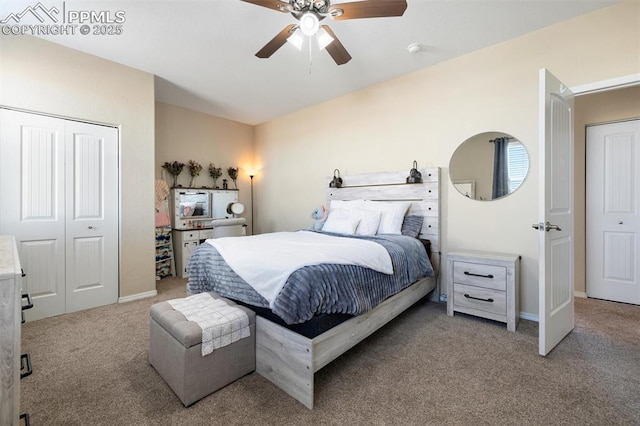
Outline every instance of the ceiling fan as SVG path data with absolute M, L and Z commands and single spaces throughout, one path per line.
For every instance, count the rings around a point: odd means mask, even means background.
M 406 0 L 374 0 L 349 2 L 331 5 L 330 0 L 291 0 L 287 1 L 275 0 L 240 0 L 249 3 L 269 8 L 284 13 L 291 13 L 300 23 L 287 26 L 262 48 L 255 55 L 260 58 L 268 58 L 288 41 L 301 49 L 305 37 L 316 37 L 320 50 L 325 48 L 337 65 L 345 64 L 352 58 L 328 25 L 320 25 L 320 21 L 328 17 L 335 20 L 342 20 L 366 18 L 402 16 L 407 7 Z

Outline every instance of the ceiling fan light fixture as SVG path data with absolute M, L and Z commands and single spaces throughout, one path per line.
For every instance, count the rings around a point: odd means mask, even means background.
M 315 13 L 310 12 L 306 12 L 299 18 L 300 24 L 300 28 L 303 34 L 307 36 L 311 36 L 315 35 L 318 31 L 320 26 L 319 24 L 319 20 Z
M 321 28 L 320 28 L 317 33 L 316 37 L 318 42 L 319 48 L 321 50 L 325 49 L 326 47 L 334 41 L 334 39 L 325 29 Z
M 299 50 L 301 51 L 304 40 L 304 36 L 300 34 L 301 33 L 297 30 L 296 30 L 287 38 L 287 42 L 291 43 L 293 45 Z

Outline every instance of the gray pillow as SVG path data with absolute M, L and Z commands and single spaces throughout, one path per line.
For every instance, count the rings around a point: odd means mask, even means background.
M 404 219 L 401 230 L 402 235 L 410 236 L 416 238 L 417 238 L 421 230 L 423 223 L 424 217 L 415 215 L 407 215 Z

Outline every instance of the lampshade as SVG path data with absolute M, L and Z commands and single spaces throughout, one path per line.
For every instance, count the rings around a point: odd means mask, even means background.
M 316 36 L 320 50 L 323 50 L 325 48 L 334 41 L 334 39 L 324 28 L 320 28 L 318 31 Z
M 302 47 L 304 41 L 304 37 L 300 32 L 299 30 L 295 30 L 292 35 L 287 38 L 287 42 L 291 43 L 293 45 L 301 51 Z

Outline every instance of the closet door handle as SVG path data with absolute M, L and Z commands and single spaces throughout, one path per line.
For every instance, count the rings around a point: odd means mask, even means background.
M 468 276 L 473 276 L 478 277 L 494 279 L 494 275 L 490 274 L 486 275 L 478 274 L 471 273 L 467 271 L 464 271 L 464 274 Z
M 493 303 L 494 301 L 494 299 L 490 298 L 485 299 L 472 296 L 471 296 L 468 294 L 464 294 L 464 297 L 470 299 L 486 302 Z

